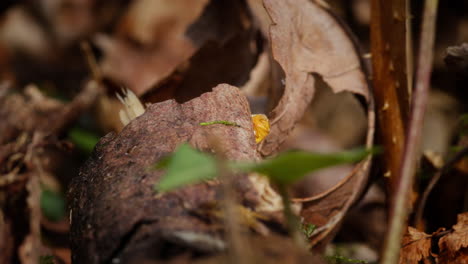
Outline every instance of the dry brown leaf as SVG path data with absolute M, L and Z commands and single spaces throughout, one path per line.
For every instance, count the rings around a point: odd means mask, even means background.
M 312 1 L 302 0 L 297 1 L 289 0 L 264 0 L 265 7 L 272 21 L 270 29 L 270 42 L 273 58 L 280 64 L 285 74 L 285 86 L 283 95 L 272 113 L 270 118 L 272 125 L 271 133 L 260 147 L 261 155 L 268 156 L 278 151 L 279 146 L 301 118 L 306 108 L 312 99 L 315 90 L 313 73 L 319 74 L 335 93 L 347 91 L 362 95 L 369 101 L 369 92 L 367 83 L 361 67 L 361 63 L 353 43 L 346 31 L 330 14 L 327 10 Z
M 245 31 L 222 43 L 212 42 L 208 43 L 190 58 L 188 62 L 184 63 L 170 75 L 141 97 L 143 100 L 149 102 L 159 102 L 170 99 L 174 99 L 182 103 L 196 97 L 205 92 L 209 92 L 213 86 L 222 83 L 227 83 L 233 85 L 241 85 L 245 83 L 249 77 L 250 69 L 255 66 L 256 56 L 256 50 L 250 49 L 250 43 L 253 31 Z M 219 64 L 219 61 L 225 61 L 230 63 Z
M 155 1 L 141 0 L 135 2 L 114 37 L 98 36 L 96 42 L 106 54 L 101 64 L 105 75 L 128 86 L 139 96 L 146 92 L 152 92 L 156 89 L 161 89 L 160 82 L 166 83 L 167 79 L 186 71 L 186 66 L 190 66 L 189 70 L 185 79 L 191 86 L 187 89 L 185 83 L 180 84 L 185 92 L 197 91 L 196 83 L 200 81 L 204 89 L 198 95 L 220 83 L 228 83 L 232 85 L 242 85 L 248 77 L 248 73 L 255 63 L 257 50 L 251 48 L 256 46 L 254 35 L 250 34 L 252 27 L 246 7 L 242 2 L 221 0 L 213 1 L 204 0 L 192 1 L 183 0 L 171 1 L 163 0 Z M 239 71 L 245 76 L 242 80 L 238 80 Z M 173 98 L 167 96 L 162 99 Z M 228 63 L 219 63 L 221 60 Z M 150 100 L 154 102 L 162 100 Z M 208 80 L 210 84 L 205 85 Z M 254 56 L 249 55 L 253 52 Z
M 4 144 L 15 139 L 21 132 L 28 132 L 41 131 L 45 133 L 51 134 L 59 133 L 68 125 L 75 121 L 80 115 L 84 111 L 90 107 L 94 102 L 99 94 L 99 90 L 95 82 L 90 82 L 70 103 L 65 104 L 55 99 L 45 96 L 35 85 L 26 86 L 24 94 L 14 94 L 0 98 L 0 117 L 2 121 L 0 124 L 0 144 Z
M 170 99 L 174 99 L 179 102 L 185 102 L 205 92 L 209 92 L 211 88 L 221 83 L 225 83 L 236 86 L 240 86 L 246 83 L 249 78 L 250 72 L 255 65 L 260 49 L 256 40 L 256 29 L 252 27 L 247 8 L 243 3 L 236 1 L 212 1 L 205 9 L 200 18 L 192 24 L 186 34 L 200 46 L 188 61 L 182 61 L 168 76 L 156 83 L 142 96 L 143 100 L 149 102 L 159 102 Z
M 259 147 L 260 154 L 267 156 L 279 151 L 279 147 L 301 118 L 313 97 L 316 84 L 314 78 L 321 78 L 336 93 L 346 91 L 361 95 L 368 105 L 367 112 L 368 125 L 367 129 L 366 142 L 368 146 L 372 144 L 374 129 L 374 116 L 372 99 L 359 56 L 350 36 L 337 20 L 323 7 L 313 1 L 302 0 L 294 1 L 264 0 L 265 7 L 273 23 L 270 28 L 270 42 L 273 58 L 279 63 L 285 74 L 283 95 L 271 115 L 271 133 Z M 314 245 L 320 242 L 324 244 L 330 239 L 349 208 L 359 197 L 365 187 L 370 166 L 369 159 L 356 166 L 352 172 L 326 191 L 312 197 L 294 200 L 304 205 L 300 215 L 308 222 L 319 226 L 311 238 L 310 244 Z
M 99 35 L 95 38 L 96 44 L 104 51 L 105 55 L 101 65 L 104 74 L 112 79 L 123 83 L 139 95 L 143 93 L 155 83 L 172 72 L 175 67 L 190 57 L 198 48 L 198 44 L 185 35 L 188 28 L 200 15 L 209 0 L 199 0 L 195 1 L 179 0 L 172 1 L 164 0 L 140 0 L 134 1 L 121 21 L 114 37 Z
M 453 232 L 443 237 L 439 241 L 439 248 L 441 252 L 441 255 L 448 255 L 455 256 L 461 248 L 468 248 L 468 213 L 458 214 L 457 220 L 457 224 L 453 225 Z
M 400 253 L 400 257 L 399 264 L 415 264 L 422 260 L 426 263 L 426 259 L 431 255 L 431 240 L 432 236 L 418 230 L 412 227 L 408 227 L 407 233 L 403 236 L 402 247 Z
M 452 254 L 440 254 L 438 258 L 437 257 L 438 262 L 436 263 L 445 264 L 468 264 L 468 248 L 463 248 Z

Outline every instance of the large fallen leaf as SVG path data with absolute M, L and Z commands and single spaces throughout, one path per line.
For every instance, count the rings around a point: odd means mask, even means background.
M 336 92 L 348 91 L 364 96 L 366 100 L 370 100 L 368 87 L 358 54 L 350 37 L 340 24 L 333 18 L 329 12 L 315 2 L 305 0 L 295 1 L 265 0 L 264 5 L 272 21 L 270 29 L 270 42 L 273 58 L 279 63 L 285 74 L 285 85 L 283 95 L 271 115 L 271 132 L 259 149 L 262 155 L 270 155 L 278 151 L 279 145 L 283 142 L 299 120 L 312 99 L 314 92 L 314 74 L 319 74 L 328 85 Z
M 361 96 L 366 103 L 368 124 L 366 140 L 367 147 L 372 144 L 374 132 L 374 122 L 373 101 L 358 53 L 350 35 L 344 27 L 332 16 L 328 10 L 314 1 L 300 0 L 264 0 L 264 5 L 271 21 L 269 36 L 272 55 L 284 72 L 284 90 L 280 99 L 270 116 L 271 124 L 271 131 L 259 148 L 260 153 L 265 157 L 278 151 L 279 147 L 301 118 L 314 95 L 316 78 L 321 78 L 335 93 L 347 91 Z M 310 238 L 311 245 L 315 245 L 320 242 L 324 244 L 330 239 L 349 208 L 360 196 L 364 190 L 368 180 L 368 173 L 370 166 L 370 158 L 356 165 L 353 171 L 328 190 L 312 197 L 297 199 L 293 200 L 303 204 L 301 214 L 306 222 L 318 226 Z M 266 17 L 262 16 L 259 20 L 265 23 Z M 260 13 L 257 5 L 255 13 Z

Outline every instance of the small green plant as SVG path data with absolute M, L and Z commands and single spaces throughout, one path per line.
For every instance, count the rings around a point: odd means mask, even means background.
M 301 230 L 303 234 L 304 234 L 307 239 L 311 237 L 313 233 L 316 229 L 316 225 L 311 224 L 307 223 L 303 224 L 302 223 Z
M 41 194 L 40 203 L 41 208 L 42 212 L 46 218 L 52 221 L 57 221 L 62 220 L 66 213 L 66 209 L 65 198 L 61 194 L 54 192 L 48 189 L 44 189 Z
M 95 145 L 97 144 L 99 140 L 99 136 L 87 130 L 77 127 L 75 127 L 70 130 L 68 134 L 68 138 L 74 143 L 78 150 L 79 150 L 85 154 L 89 155 L 93 150 Z

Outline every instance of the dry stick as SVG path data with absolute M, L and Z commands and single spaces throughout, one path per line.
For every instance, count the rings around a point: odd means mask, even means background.
M 420 222 L 421 224 L 422 219 L 422 215 L 424 211 L 425 205 L 427 201 L 429 195 L 443 174 L 444 174 L 449 170 L 459 161 L 468 154 L 468 147 L 465 147 L 465 148 L 458 152 L 448 161 L 446 163 L 442 168 L 437 171 L 431 179 L 423 194 L 421 198 L 421 200 L 416 211 L 414 222 L 414 226 L 418 226 Z
M 284 215 L 288 230 L 290 235 L 293 239 L 294 243 L 302 250 L 306 250 L 307 246 L 305 242 L 304 236 L 300 230 L 300 222 L 297 216 L 293 212 L 291 206 L 291 202 L 287 188 L 284 184 L 277 184 L 278 189 L 282 199 Z
M 82 41 L 80 44 L 81 49 L 85 56 L 85 58 L 94 80 L 98 82 L 100 84 L 102 80 L 102 75 L 95 56 L 94 55 L 89 44 L 90 43 L 86 41 Z
M 229 242 L 228 255 L 228 263 L 245 263 L 247 264 L 252 262 L 252 255 L 250 251 L 250 247 L 248 244 L 248 240 L 242 235 L 246 233 L 240 222 L 239 215 L 239 210 L 237 210 L 236 196 L 232 186 L 234 185 L 233 178 L 233 174 L 228 171 L 225 160 L 219 160 L 218 164 L 220 171 L 220 178 L 223 180 L 222 185 L 224 200 L 223 204 L 225 215 L 224 219 L 227 238 Z
M 213 135 L 209 134 L 207 137 L 209 143 L 214 149 L 217 154 L 217 164 L 219 171 L 224 201 L 223 202 L 225 232 L 228 243 L 228 252 L 227 259 L 228 263 L 244 263 L 248 264 L 252 262 L 252 254 L 248 239 L 246 239 L 246 233 L 243 226 L 241 224 L 240 218 L 238 214 L 236 194 L 234 190 L 234 174 L 228 169 L 225 158 L 220 153 L 224 153 L 220 139 Z
M 428 98 L 432 65 L 434 40 L 435 34 L 435 25 L 438 0 L 426 0 L 425 2 L 418 60 L 418 65 L 415 90 L 412 99 L 412 106 L 408 133 L 406 138 L 405 147 L 400 173 L 400 180 L 395 195 L 395 201 L 392 207 L 392 212 L 381 264 L 398 264 L 400 247 L 408 212 L 407 202 L 410 198 L 412 186 L 414 181 L 420 145 L 424 117 Z

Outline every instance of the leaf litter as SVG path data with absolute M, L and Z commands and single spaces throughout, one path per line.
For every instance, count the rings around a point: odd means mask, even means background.
M 12 259 L 25 263 L 41 261 L 67 263 L 139 262 L 168 263 L 173 261 L 211 263 L 225 262 L 237 255 L 224 249 L 237 247 L 228 230 L 236 230 L 226 218 L 239 218 L 241 247 L 256 248 L 255 252 L 245 255 L 255 263 L 324 263 L 320 256 L 308 253 L 288 236 L 286 205 L 280 201 L 292 196 L 291 212 L 300 219 L 308 246 L 320 253 L 339 231 L 348 228 L 345 220 L 370 184 L 371 158 L 333 171 L 335 180 L 319 191 L 299 195 L 293 190 L 288 194 L 277 189 L 279 183 L 288 185 L 305 175 L 311 167 L 323 167 L 337 151 L 359 145 L 371 148 L 374 136 L 374 112 L 373 94 L 367 82 L 370 78 L 354 38 L 343 22 L 336 18 L 333 11 L 348 10 L 343 4 L 308 1 L 251 0 L 247 1 L 116 1 L 108 2 L 67 0 L 9 5 L 0 12 L 7 14 L 0 28 L 0 76 L 9 82 L 1 83 L 0 132 L 1 189 L 0 248 L 7 253 L 0 256 L 0 263 L 10 263 Z M 441 263 L 461 263 L 466 260 L 465 222 L 462 216 L 450 231 L 438 231 L 429 236 L 412 228 L 404 238 L 402 255 L 407 263 L 436 259 Z M 317 111 L 324 112 L 324 120 L 331 123 L 330 112 L 309 106 L 323 99 L 319 93 L 322 85 L 333 94 L 349 93 L 364 116 L 363 122 L 349 122 L 361 127 L 337 140 L 332 137 L 331 130 L 318 132 Z M 40 211 L 39 196 L 48 188 L 68 191 L 70 223 L 63 214 L 63 200 L 55 200 Z M 177 147 L 187 143 L 199 151 L 178 159 L 177 166 L 165 171 L 148 169 L 153 163 L 177 161 Z M 154 192 L 155 184 L 164 183 L 164 173 L 193 177 L 191 185 L 182 177 L 174 177 L 185 186 L 167 192 Z M 463 56 L 451 49 L 447 61 L 458 77 L 464 75 Z M 84 39 L 92 45 L 86 56 L 94 57 L 97 62 L 91 75 L 78 48 Z M 226 166 L 233 162 L 248 164 L 255 172 L 232 174 Z M 290 145 L 290 134 L 298 140 L 299 151 L 283 152 Z M 310 143 L 320 150 L 325 154 L 311 154 L 302 150 Z M 337 262 L 361 260 L 336 254 L 331 260 Z M 316 188 L 308 180 L 297 184 L 309 190 Z M 330 164 L 359 160 L 341 157 Z M 83 157 L 89 157 L 75 177 Z M 232 197 L 226 191 L 225 182 L 229 182 Z M 122 97 L 121 89 L 128 89 L 129 96 Z M 118 100 L 119 96 L 128 103 L 124 108 Z M 208 163 L 208 167 L 195 173 L 199 166 Z M 70 234 L 70 244 L 60 238 Z M 231 202 L 234 206 L 230 214 L 226 208 Z M 298 127 L 307 141 L 299 138 Z M 270 174 L 270 181 L 259 174 Z M 369 1 L 360 1 L 361 9 Z M 174 159 L 165 159 L 175 151 Z M 67 97 L 57 101 L 52 96 Z

